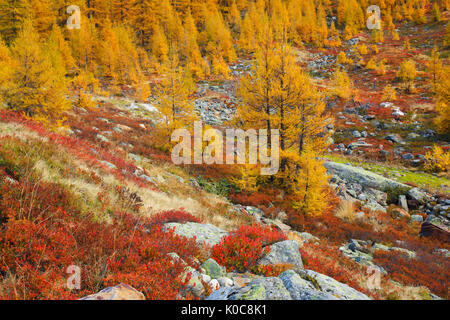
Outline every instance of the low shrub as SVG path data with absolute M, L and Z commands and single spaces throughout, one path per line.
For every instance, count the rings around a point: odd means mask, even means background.
M 180 223 L 191 222 L 200 223 L 203 221 L 202 220 L 185 211 L 181 209 L 179 210 L 171 210 L 162 212 L 155 215 L 151 217 L 151 223 L 154 224 L 163 224 L 173 222 Z
M 152 225 L 151 219 L 120 212 L 111 212 L 109 223 L 93 221 L 89 215 L 81 215 L 71 204 L 72 195 L 60 186 L 41 181 L 37 183 L 19 180 L 13 183 L 5 182 L 1 184 L 0 212 L 7 212 L 8 219 L 0 225 L 0 299 L 75 299 L 98 291 L 107 286 L 113 286 L 123 281 L 143 292 L 148 299 L 177 299 L 189 279 L 180 279 L 185 266 L 179 261 L 173 261 L 167 254 L 175 251 L 187 264 L 196 267 L 194 260 L 200 253 L 198 246 L 194 240 L 175 235 L 172 230 L 163 233 L 160 225 Z M 69 276 L 66 271 L 71 264 L 81 268 L 81 289 L 70 291 L 65 284 Z M 180 216 L 192 218 L 188 214 L 170 213 L 173 217 Z M 149 230 L 143 226 L 151 226 Z
M 267 269 L 261 269 L 257 267 L 257 262 L 262 256 L 270 251 L 270 244 L 288 239 L 284 234 L 267 226 L 257 225 L 252 226 L 242 226 L 231 234 L 222 238 L 221 242 L 212 248 L 212 257 L 220 264 L 226 267 L 228 271 L 236 271 L 241 272 L 250 271 L 256 273 L 269 273 L 274 271 Z

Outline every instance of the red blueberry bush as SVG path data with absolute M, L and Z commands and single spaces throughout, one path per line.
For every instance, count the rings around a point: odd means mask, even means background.
M 287 239 L 285 235 L 279 231 L 275 230 L 268 226 L 256 225 L 250 226 L 242 226 L 238 229 L 222 239 L 220 243 L 216 245 L 212 248 L 212 257 L 221 265 L 225 266 L 228 271 L 237 271 L 241 272 L 250 271 L 257 273 L 264 273 L 269 270 L 258 269 L 256 265 L 258 260 L 266 253 L 270 250 L 270 245 L 276 242 L 282 241 Z
M 6 180 L 4 173 L 0 180 L 1 195 L 0 202 L 0 242 L 0 299 L 73 299 L 96 292 L 107 286 L 113 286 L 123 281 L 143 292 L 148 299 L 176 299 L 188 280 L 179 278 L 185 267 L 180 262 L 172 260 L 167 254 L 175 251 L 187 263 L 195 267 L 192 259 L 200 253 L 195 241 L 174 235 L 172 231 L 163 232 L 160 225 L 154 225 L 149 230 L 143 226 L 153 225 L 151 219 L 118 212 L 110 214 L 111 222 L 94 221 L 91 216 L 79 213 L 72 205 L 72 195 L 60 186 L 40 181 L 39 184 L 21 180 L 10 182 Z M 81 290 L 67 290 L 66 281 L 70 275 L 65 273 L 70 264 L 81 267 Z
M 178 210 L 171 210 L 162 212 L 155 215 L 151 217 L 152 224 L 163 224 L 172 222 L 181 223 L 189 222 L 202 223 L 201 219 L 198 218 L 187 212 L 182 209 Z

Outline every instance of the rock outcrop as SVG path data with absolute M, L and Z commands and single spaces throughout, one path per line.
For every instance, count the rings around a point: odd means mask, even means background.
M 252 280 L 243 286 L 223 287 L 209 295 L 205 300 L 371 300 L 368 296 L 356 290 L 329 277 L 310 270 L 301 270 L 297 271 L 289 270 L 283 273 L 278 277 L 259 277 Z
M 378 190 L 384 190 L 388 188 L 403 188 L 410 189 L 410 187 L 406 185 L 393 180 L 363 169 L 344 164 L 327 161 L 325 161 L 324 165 L 327 170 L 329 174 L 334 174 L 344 180 L 348 183 L 356 183 L 361 185 L 365 188 L 372 188 Z
M 283 263 L 292 264 L 295 270 L 299 270 L 303 269 L 303 265 L 301 256 L 299 252 L 299 245 L 297 241 L 291 240 L 281 241 L 270 246 L 270 252 L 262 258 L 260 260 L 258 263 L 260 265 L 270 265 L 279 264 Z
M 173 228 L 176 235 L 183 236 L 187 238 L 196 238 L 197 243 L 204 243 L 210 246 L 213 246 L 219 243 L 222 237 L 228 234 L 226 231 L 219 228 L 213 225 L 209 224 L 203 224 L 191 222 L 185 223 L 166 223 L 164 226 L 164 230 L 168 230 L 169 228 Z

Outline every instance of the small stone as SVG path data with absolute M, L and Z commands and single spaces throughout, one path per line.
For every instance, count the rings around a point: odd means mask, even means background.
M 220 285 L 218 281 L 219 280 L 213 279 L 208 283 L 208 286 L 212 289 L 210 290 L 215 291 L 219 289 L 220 287 Z
M 399 204 L 403 209 L 407 211 L 409 210 L 406 197 L 405 195 L 400 195 L 399 198 Z
M 217 279 L 221 287 L 232 287 L 234 284 L 233 280 L 227 277 L 221 277 Z
M 203 281 L 207 283 L 208 283 L 212 280 L 211 276 L 210 276 L 206 274 L 202 274 L 201 276 Z

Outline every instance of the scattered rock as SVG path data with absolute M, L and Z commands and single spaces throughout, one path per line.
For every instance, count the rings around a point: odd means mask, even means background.
M 234 284 L 233 280 L 227 277 L 221 277 L 217 279 L 221 287 L 232 287 Z
M 390 141 L 394 143 L 401 143 L 403 141 L 399 135 L 396 134 L 392 134 L 387 136 L 386 135 L 385 140 Z
M 401 208 L 397 207 L 390 207 L 389 210 L 390 215 L 394 218 L 405 218 L 409 219 L 410 217 L 409 213 L 405 210 Z
M 440 216 L 428 215 L 424 223 L 422 223 L 420 234 L 422 236 L 435 238 L 440 239 L 447 242 L 450 242 L 450 230 L 449 223 L 448 219 Z
M 220 288 L 220 284 L 219 284 L 218 280 L 214 279 L 212 280 L 208 283 L 208 286 L 212 289 L 210 290 L 215 291 L 219 289 Z

